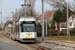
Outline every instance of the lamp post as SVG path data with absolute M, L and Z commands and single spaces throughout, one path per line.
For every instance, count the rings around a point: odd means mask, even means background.
M 44 0 L 42 0 L 42 42 L 44 42 Z
M 67 3 L 67 39 L 68 37 L 68 1 Z
M 47 9 L 46 11 L 46 38 L 47 36 Z
M 1 28 L 2 26 L 2 9 L 0 13 L 1 13 Z M 2 30 L 3 32 L 3 27 Z

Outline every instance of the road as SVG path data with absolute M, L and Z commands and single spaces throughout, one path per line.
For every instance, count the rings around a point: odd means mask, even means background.
M 64 46 L 64 45 L 60 45 L 65 43 L 60 42 L 59 41 L 51 41 L 51 40 L 50 41 L 47 41 L 47 42 L 45 41 L 45 42 L 42 42 L 40 40 L 38 40 L 35 43 L 23 43 L 18 41 L 13 41 L 13 40 L 10 40 L 10 38 L 7 38 L 7 36 L 4 36 L 4 34 L 0 34 L 0 50 L 40 50 L 41 48 L 43 50 L 49 49 L 49 50 L 75 50 L 74 47 L 73 48 L 72 47 Z M 71 43 L 70 45 L 72 45 Z M 72 42 L 73 43 L 73 42 Z M 73 46 L 74 46 L 74 45 Z
M 15 45 L 6 43 L 0 41 L 0 50 L 25 50 L 25 49 Z
M 25 49 L 19 46 L 11 44 L 10 42 L 12 42 L 12 41 L 2 34 L 0 32 L 0 50 L 25 50 Z

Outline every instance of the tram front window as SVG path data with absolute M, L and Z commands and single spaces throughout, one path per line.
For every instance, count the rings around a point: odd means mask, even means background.
M 35 30 L 35 24 L 23 24 L 22 23 L 21 32 L 34 32 Z

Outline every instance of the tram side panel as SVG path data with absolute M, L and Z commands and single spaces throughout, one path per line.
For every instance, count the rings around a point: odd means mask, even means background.
M 11 35 L 12 35 L 12 38 L 14 40 L 16 39 L 22 42 L 34 42 L 37 39 L 37 32 L 36 32 L 36 20 L 33 20 L 33 21 L 29 19 L 33 19 L 33 18 L 22 18 L 22 19 L 21 18 L 19 22 L 16 22 L 15 24 L 12 25 L 12 34 Z M 23 24 L 21 25 L 21 23 Z M 24 21 L 23 20 L 24 20 Z M 28 20 L 28 21 L 27 21 Z M 23 23 L 22 22 L 23 22 Z

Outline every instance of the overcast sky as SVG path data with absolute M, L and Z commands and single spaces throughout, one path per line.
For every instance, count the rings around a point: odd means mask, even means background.
M 18 10 L 19 8 L 20 10 L 21 6 L 19 6 L 25 2 L 22 0 L 0 0 L 0 11 L 2 8 L 2 19 L 4 23 L 6 20 L 5 18 L 7 17 L 11 17 L 12 16 L 11 12 L 15 12 L 17 7 Z M 38 11 L 40 15 L 42 12 L 42 4 L 41 0 L 36 0 L 35 9 L 37 13 Z M 52 10 L 52 7 L 45 3 L 44 10 L 45 12 L 47 8 L 47 10 Z M 74 1 L 73 0 L 69 0 L 70 3 Z M 1 18 L 1 13 L 0 16 Z

